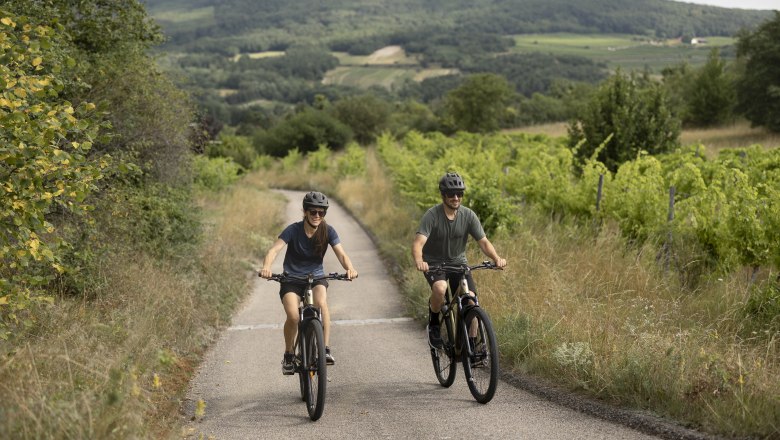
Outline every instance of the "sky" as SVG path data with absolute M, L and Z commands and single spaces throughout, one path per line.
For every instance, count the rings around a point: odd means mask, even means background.
M 692 3 L 729 8 L 751 9 L 766 10 L 780 10 L 780 0 L 676 0 L 688 3 Z

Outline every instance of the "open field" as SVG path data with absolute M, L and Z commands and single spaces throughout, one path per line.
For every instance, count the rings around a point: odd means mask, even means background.
M 347 53 L 339 52 L 332 53 L 339 59 L 340 64 L 344 66 L 383 65 L 404 64 L 402 65 L 418 64 L 418 59 L 412 56 L 408 56 L 404 50 L 399 46 L 387 46 L 372 53 L 366 56 L 354 56 Z
M 233 57 L 233 62 L 237 61 L 243 57 L 248 57 L 251 59 L 256 59 L 269 58 L 281 56 L 285 55 L 285 51 L 265 51 L 261 52 L 247 53 L 238 54 Z
M 353 86 L 366 89 L 376 85 L 389 89 L 400 85 L 407 80 L 420 81 L 429 78 L 457 73 L 458 69 L 412 67 L 418 65 L 418 60 L 414 57 L 408 56 L 400 46 L 388 46 L 374 52 L 367 56 L 354 56 L 344 53 L 333 53 L 340 61 L 340 66 L 326 73 L 323 84 L 333 84 Z
M 708 37 L 705 44 L 693 45 L 683 44 L 676 40 L 652 40 L 646 37 L 627 35 L 604 34 L 584 35 L 563 33 L 553 34 L 527 34 L 515 36 L 516 45 L 512 52 L 542 52 L 557 55 L 574 55 L 586 57 L 605 64 L 612 69 L 619 67 L 627 70 L 636 69 L 643 69 L 647 66 L 658 72 L 664 67 L 686 61 L 692 65 L 699 65 L 705 62 L 711 48 L 728 46 L 734 44 L 735 39 L 723 37 Z

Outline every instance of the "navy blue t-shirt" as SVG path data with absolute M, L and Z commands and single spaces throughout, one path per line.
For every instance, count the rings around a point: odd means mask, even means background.
M 278 237 L 288 244 L 283 264 L 283 270 L 288 273 L 293 275 L 304 276 L 311 273 L 316 276 L 320 276 L 324 275 L 323 262 L 323 257 L 315 253 L 314 248 L 314 238 L 308 238 L 305 232 L 303 221 L 291 224 L 285 228 Z M 334 246 L 340 243 L 339 236 L 333 227 L 327 224 L 328 240 L 330 246 Z

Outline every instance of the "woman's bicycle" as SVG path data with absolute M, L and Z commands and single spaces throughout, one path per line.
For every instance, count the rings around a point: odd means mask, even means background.
M 477 296 L 470 296 L 466 275 L 471 271 L 485 269 L 502 270 L 491 262 L 486 261 L 478 265 L 441 265 L 429 267 L 429 271 L 447 274 L 455 274 L 460 276 L 456 288 L 448 281 L 444 304 L 439 314 L 441 337 L 444 345 L 440 348 L 431 346 L 431 357 L 437 378 L 442 386 L 449 387 L 454 383 L 458 359 L 462 362 L 466 379 L 471 393 L 478 402 L 485 404 L 493 398 L 496 390 L 499 371 L 499 363 L 498 346 L 492 324 L 487 314 L 479 305 Z
M 318 420 L 323 413 L 326 393 L 327 375 L 323 326 L 320 315 L 320 309 L 314 305 L 313 296 L 313 283 L 322 280 L 340 280 L 351 281 L 346 274 L 331 273 L 323 276 L 316 277 L 311 274 L 304 276 L 297 276 L 284 273 L 282 274 L 272 274 L 268 281 L 287 282 L 301 282 L 307 285 L 305 292 L 299 307 L 299 319 L 298 330 L 294 348 L 295 356 L 295 372 L 299 375 L 301 397 L 306 403 L 309 416 L 312 421 Z

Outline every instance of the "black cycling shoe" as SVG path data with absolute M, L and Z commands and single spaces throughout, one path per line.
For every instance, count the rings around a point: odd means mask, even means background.
M 293 353 L 289 353 L 285 352 L 284 357 L 282 363 L 282 369 L 283 375 L 291 375 L 295 374 L 295 356 Z
M 440 334 L 440 326 L 436 325 L 428 324 L 428 330 L 429 344 L 434 348 L 440 349 L 443 348 L 443 341 Z

